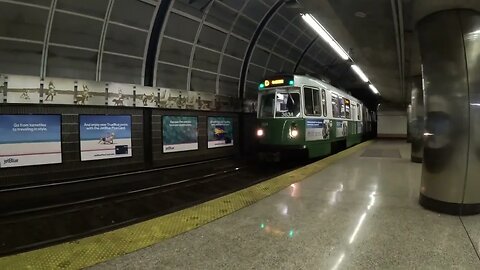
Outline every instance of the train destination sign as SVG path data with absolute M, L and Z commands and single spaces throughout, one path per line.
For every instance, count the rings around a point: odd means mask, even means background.
M 287 76 L 283 77 L 278 77 L 267 79 L 266 79 L 259 85 L 259 89 L 271 88 L 274 87 L 291 86 L 295 83 L 294 82 L 293 76 Z

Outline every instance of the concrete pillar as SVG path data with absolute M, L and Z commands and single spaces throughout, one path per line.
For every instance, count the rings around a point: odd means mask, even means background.
M 420 196 L 420 204 L 429 209 L 446 213 L 462 215 L 480 213 L 480 32 L 480 13 L 470 10 L 460 9 L 443 11 L 432 14 L 422 19 L 417 25 L 423 69 L 425 106 L 425 132 L 423 166 Z
M 414 76 L 411 80 L 411 88 L 412 90 L 411 95 L 412 113 L 411 136 L 411 161 L 414 162 L 421 163 L 423 159 L 423 146 L 424 124 L 424 101 L 422 83 L 422 76 Z

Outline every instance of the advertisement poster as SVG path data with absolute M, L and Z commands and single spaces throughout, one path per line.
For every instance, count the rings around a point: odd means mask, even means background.
M 131 140 L 131 115 L 80 115 L 80 143 L 81 159 L 82 161 L 131 157 L 132 155 L 131 149 L 132 145 Z
M 133 107 L 133 102 L 134 98 L 133 91 L 133 85 L 125 84 L 113 83 L 109 83 L 108 86 L 108 105 L 113 106 L 128 106 Z
M 162 116 L 163 130 L 163 152 L 166 153 L 194 150 L 198 150 L 198 122 L 197 117 L 187 116 Z
M 136 86 L 136 94 L 135 103 L 136 107 L 158 107 L 159 103 L 158 90 L 157 88 L 140 86 Z
M 73 80 L 57 78 L 50 78 L 46 77 L 44 81 L 43 92 L 43 100 L 44 104 L 74 104 L 74 89 L 75 81 Z
M 348 121 L 337 121 L 336 124 L 336 137 L 346 137 L 348 133 Z
M 306 141 L 325 140 L 330 139 L 331 122 L 329 120 L 321 119 L 306 119 Z
M 106 84 L 101 82 L 89 81 L 78 81 L 77 86 L 77 90 L 75 94 L 74 103 L 78 105 L 105 105 L 106 101 Z
M 40 103 L 40 81 L 39 77 L 29 76 L 12 75 L 8 75 L 7 78 L 8 85 L 7 90 L 7 103 Z
M 234 146 L 233 134 L 234 136 L 233 129 L 233 119 L 228 117 L 208 117 L 208 148 L 213 148 L 229 146 Z
M 61 115 L 0 115 L 0 168 L 17 167 L 33 165 L 50 164 L 62 163 L 61 142 Z

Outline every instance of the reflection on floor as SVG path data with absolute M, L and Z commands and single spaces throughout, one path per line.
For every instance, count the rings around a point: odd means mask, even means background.
M 95 269 L 329 269 L 443 269 L 447 268 L 480 269 L 480 261 L 459 217 L 440 214 L 423 209 L 418 203 L 421 169 L 421 164 L 410 163 L 410 145 L 403 142 L 379 141 L 361 151 L 290 187 L 251 206 L 194 230 L 155 245 L 96 266 Z M 480 246 L 480 226 L 480 216 L 462 218 L 476 246 Z M 373 150 L 383 153 L 400 153 L 401 158 L 386 158 L 370 157 Z

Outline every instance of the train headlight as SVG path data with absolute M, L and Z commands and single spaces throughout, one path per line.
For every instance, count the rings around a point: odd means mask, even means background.
M 290 136 L 293 138 L 297 137 L 298 135 L 298 130 L 296 129 L 292 129 L 290 132 Z
M 262 137 L 264 134 L 264 133 L 263 129 L 259 128 L 261 129 L 257 129 L 257 135 L 258 137 Z
M 291 128 L 290 126 L 289 134 L 290 138 L 296 138 L 299 134 L 299 132 L 296 125 L 294 124 L 292 124 Z

